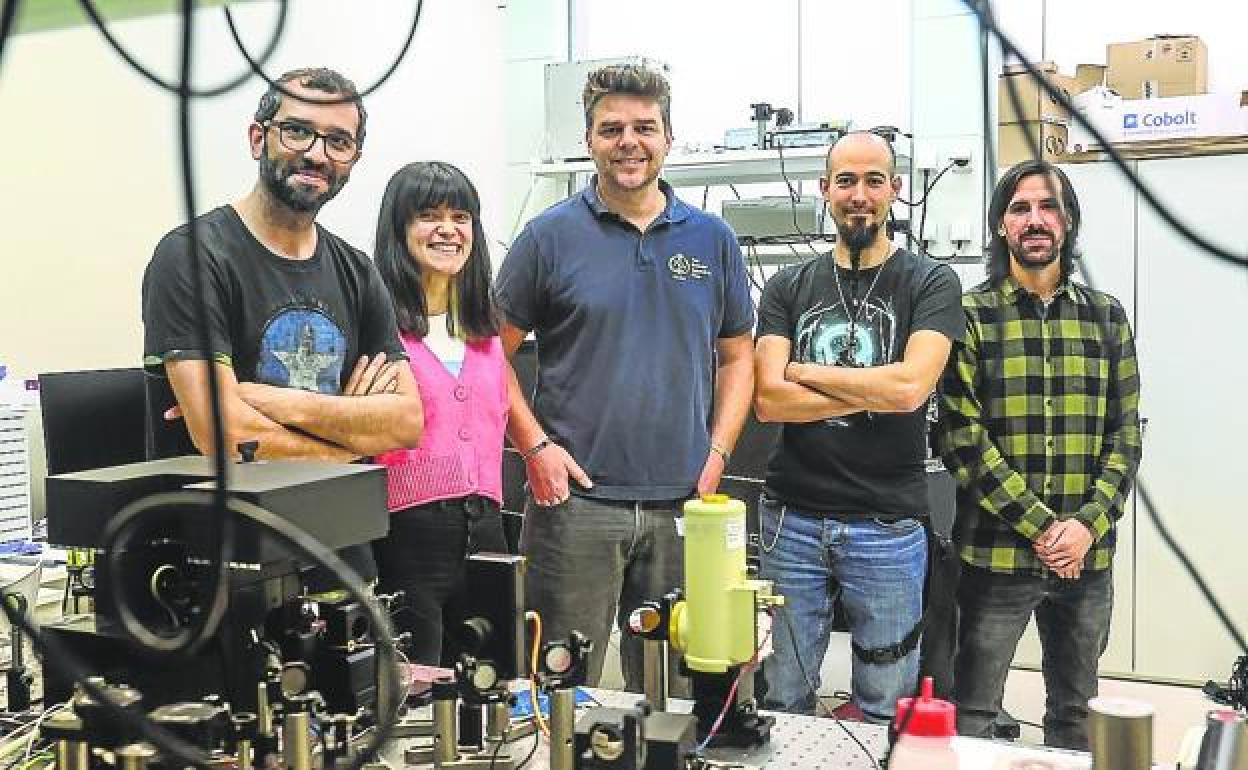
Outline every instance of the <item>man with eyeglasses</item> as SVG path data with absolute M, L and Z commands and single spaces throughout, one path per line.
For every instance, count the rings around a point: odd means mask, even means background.
M 248 131 L 252 156 L 259 164 L 258 181 L 242 200 L 219 207 L 171 231 L 159 242 L 143 279 L 144 363 L 155 384 L 154 403 L 171 419 L 184 418 L 191 442 L 204 455 L 215 450 L 206 360 L 214 361 L 219 383 L 227 453 L 236 457 L 239 442 L 258 441 L 257 457 L 317 459 L 347 462 L 391 449 L 417 446 L 423 427 L 421 404 L 397 331 L 392 305 L 371 259 L 316 223 L 317 212 L 347 183 L 365 135 L 366 111 L 353 84 L 335 71 L 319 68 L 287 72 L 263 95 Z M 209 350 L 200 343 L 191 237 L 202 268 Z M 342 554 L 366 581 L 376 577 L 367 546 Z

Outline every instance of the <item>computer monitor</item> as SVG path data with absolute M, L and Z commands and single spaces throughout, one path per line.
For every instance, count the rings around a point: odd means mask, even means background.
M 39 375 L 40 399 L 48 476 L 137 462 L 145 460 L 146 425 L 145 421 L 146 403 L 144 373 L 138 368 L 46 373 Z

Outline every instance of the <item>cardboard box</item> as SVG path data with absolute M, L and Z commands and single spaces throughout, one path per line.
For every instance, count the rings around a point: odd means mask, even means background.
M 1080 94 L 1092 88 L 1104 85 L 1107 69 L 1107 65 L 1085 63 L 1076 65 L 1076 69 L 1075 80 L 1078 82 Z
M 1127 99 L 1156 98 L 1204 94 L 1207 90 L 1207 49 L 1201 38 L 1194 36 L 1159 35 L 1145 40 L 1125 43 L 1114 43 L 1107 46 L 1107 64 L 1106 85 Z
M 998 137 L 997 160 L 998 169 L 1003 170 L 1015 164 L 1033 157 L 1033 152 L 1027 138 L 1028 135 L 1034 136 L 1042 151 L 1042 159 L 1052 162 L 1060 161 L 1067 152 L 1068 129 L 1064 123 L 1053 121 L 1032 121 L 1028 122 L 998 125 Z
M 1200 139 L 1248 134 L 1248 92 L 1231 92 L 1153 99 L 1125 100 L 1103 92 L 1090 91 L 1075 100 L 1080 112 L 1089 118 L 1110 143 L 1152 142 L 1179 139 Z M 1069 137 L 1070 151 L 1082 152 L 1099 148 L 1099 143 L 1078 123 L 1072 121 Z
M 1018 65 L 1007 67 L 998 84 L 998 124 L 1007 124 L 1033 122 L 1041 120 L 1064 121 L 1069 118 L 1069 111 L 1054 99 L 1034 78 Z M 1046 79 L 1069 98 L 1081 90 L 1077 79 L 1057 73 L 1057 66 L 1050 62 L 1036 63 L 1035 68 L 1042 73 Z M 1016 110 L 1010 96 L 1009 83 L 1014 83 L 1018 96 L 1020 109 Z

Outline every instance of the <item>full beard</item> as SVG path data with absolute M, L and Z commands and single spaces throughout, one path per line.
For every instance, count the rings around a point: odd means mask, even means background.
M 1021 268 L 1031 271 L 1039 271 L 1045 269 L 1060 257 L 1060 248 L 1056 246 L 1049 249 L 1047 253 L 1029 253 L 1019 244 L 1010 243 L 1009 250 L 1012 258 Z
M 279 201 L 293 211 L 314 214 L 326 203 L 337 195 L 345 185 L 348 178 L 347 174 L 336 174 L 331 170 L 325 173 L 324 168 L 302 160 L 289 163 L 277 163 L 265 151 L 260 158 L 260 177 L 271 194 Z M 315 191 L 290 182 L 291 177 L 305 169 L 314 169 L 326 174 L 328 185 L 325 191 Z

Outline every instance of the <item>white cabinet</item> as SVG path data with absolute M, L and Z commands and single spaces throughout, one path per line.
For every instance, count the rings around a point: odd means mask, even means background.
M 1242 632 L 1248 627 L 1248 579 L 1245 574 L 1248 510 L 1244 484 L 1248 469 L 1244 448 L 1248 430 L 1248 338 L 1248 270 L 1215 260 L 1186 242 L 1139 200 L 1138 252 L 1139 336 L 1143 390 L 1141 411 L 1148 419 L 1142 477 L 1164 520 Z M 1136 671 L 1144 674 L 1195 680 L 1225 679 L 1238 651 L 1140 508 L 1136 580 L 1137 600 Z M 1145 182 L 1201 235 L 1241 255 L 1248 250 L 1244 221 L 1248 218 L 1248 154 L 1138 162 Z
M 1119 297 L 1133 319 L 1141 370 L 1141 415 L 1146 421 L 1141 478 L 1168 526 L 1239 627 L 1248 630 L 1248 585 L 1243 562 L 1248 532 L 1248 501 L 1243 491 L 1248 465 L 1244 450 L 1248 422 L 1248 270 L 1214 260 L 1178 235 L 1144 202 L 1111 163 L 1064 166 L 1079 194 L 1084 217 L 1080 243 L 1093 284 Z M 1135 494 L 1122 521 L 1115 579 L 1115 612 L 1102 672 L 1198 682 L 1225 678 L 1239 653 L 1151 522 Z M 1243 226 L 1248 215 L 1248 154 L 1132 161 L 1131 165 L 1172 210 L 1200 234 L 1237 253 L 1248 252 Z M 1032 631 L 1019 648 L 1016 663 L 1038 665 L 1040 653 Z

